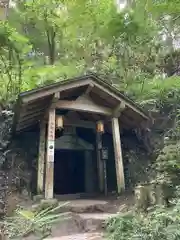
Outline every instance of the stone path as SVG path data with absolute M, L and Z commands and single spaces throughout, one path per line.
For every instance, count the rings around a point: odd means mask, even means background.
M 127 210 L 123 207 L 129 205 L 129 204 L 126 198 L 124 197 L 120 200 L 114 201 L 94 200 L 88 199 L 78 200 L 74 200 L 70 201 L 68 205 L 65 205 L 62 209 L 61 207 L 61 212 L 70 212 L 72 217 L 68 221 L 63 221 L 57 225 L 53 227 L 51 236 L 43 240 L 104 240 L 103 234 L 104 228 L 104 223 L 109 217 L 113 217 L 117 215 L 117 212 L 122 212 Z M 64 203 L 60 201 L 60 205 Z
M 107 201 L 95 200 L 73 200 L 67 205 L 65 205 L 61 211 L 66 212 L 71 212 L 72 214 L 72 218 L 67 221 L 64 221 L 56 226 L 53 227 L 52 233 L 52 237 L 44 240 L 103 240 L 103 225 L 105 220 L 115 214 L 108 213 L 109 206 Z M 64 202 L 60 202 L 61 205 Z

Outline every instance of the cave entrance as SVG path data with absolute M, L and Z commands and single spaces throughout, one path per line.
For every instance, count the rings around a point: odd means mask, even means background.
M 57 139 L 56 137 L 55 146 L 54 173 L 54 191 L 55 195 L 64 195 L 84 193 L 93 193 L 96 180 L 95 182 L 95 178 L 96 172 L 95 174 L 94 167 L 96 166 L 96 162 L 93 158 L 94 146 L 83 138 L 84 130 L 82 130 L 82 136 L 78 136 L 81 132 L 78 135 L 77 128 L 70 126 L 66 126 L 63 131 Z
M 85 156 L 84 151 L 66 150 L 56 150 L 55 152 L 54 173 L 54 192 L 56 195 L 69 194 L 84 193 L 85 191 Z

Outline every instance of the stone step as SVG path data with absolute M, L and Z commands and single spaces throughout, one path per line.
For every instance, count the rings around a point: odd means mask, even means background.
M 116 216 L 118 214 L 102 213 L 88 213 L 74 214 L 72 212 L 68 220 L 61 220 L 63 221 L 53 226 L 52 231 L 52 237 L 58 237 L 75 234 L 81 233 L 103 231 L 103 230 L 105 226 L 105 222 L 108 218 Z
M 80 213 L 82 214 L 69 213 L 69 218 L 65 220 L 63 219 L 59 222 L 54 225 L 53 224 L 51 236 L 45 240 L 77 240 L 82 240 L 86 239 L 91 240 L 101 240 L 102 238 L 102 232 L 104 231 L 105 223 L 105 222 L 108 218 L 117 216 L 117 214 L 103 213 Z M 33 235 L 26 238 L 23 239 L 25 240 L 37 240 L 39 239 L 34 236 Z M 98 237 L 96 233 L 101 233 Z
M 78 214 L 83 223 L 83 225 L 84 231 L 89 232 L 89 231 L 91 232 L 100 230 L 104 229 L 105 225 L 105 223 L 109 218 L 117 216 L 117 214 L 105 213 L 81 213 L 83 214 Z
M 68 217 L 64 220 L 63 218 L 60 222 L 53 225 L 52 230 L 52 237 L 58 237 L 67 235 L 76 234 L 83 232 L 84 232 L 84 225 L 82 219 L 77 214 L 73 213 L 70 213 L 66 216 Z
M 61 212 L 66 212 L 81 213 L 85 213 L 102 212 L 107 212 L 112 211 L 112 207 L 107 201 L 99 200 L 71 200 L 73 201 L 69 201 L 66 205 L 64 201 L 60 201 L 59 204 L 63 206 L 58 210 Z

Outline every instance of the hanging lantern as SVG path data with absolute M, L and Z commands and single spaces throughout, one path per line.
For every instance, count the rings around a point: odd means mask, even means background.
M 100 133 L 104 133 L 104 123 L 102 121 L 98 121 L 100 122 L 97 122 L 97 132 Z
M 59 115 L 57 115 L 56 118 L 56 128 L 59 129 L 63 128 L 63 117 Z

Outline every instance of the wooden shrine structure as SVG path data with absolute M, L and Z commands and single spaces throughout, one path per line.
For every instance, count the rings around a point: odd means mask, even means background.
M 103 152 L 102 139 L 104 132 L 109 132 L 112 136 L 115 163 L 117 190 L 118 194 L 125 189 L 125 185 L 123 164 L 120 133 L 122 129 L 132 129 L 144 124 L 148 119 L 147 114 L 133 102 L 122 94 L 115 88 L 106 82 L 94 75 L 85 75 L 87 76 L 78 77 L 74 79 L 59 82 L 32 90 L 20 94 L 16 104 L 14 120 L 14 133 L 18 134 L 26 130 L 30 130 L 32 126 L 38 124 L 40 131 L 37 182 L 37 189 L 38 193 L 44 193 L 45 199 L 50 199 L 54 197 L 54 155 L 56 148 L 61 149 L 85 149 L 86 153 L 95 150 L 96 154 L 99 191 L 107 193 L 105 181 L 107 177 L 105 173 L 106 169 L 105 161 L 103 161 L 103 153 L 105 156 L 107 152 Z M 69 136 L 74 139 L 72 133 L 76 127 L 92 129 L 96 132 L 96 139 L 95 143 L 88 143 L 82 140 L 69 142 Z M 55 137 L 55 133 L 57 129 L 66 129 L 64 135 L 64 140 Z M 84 182 L 92 177 L 88 173 L 94 160 L 90 157 L 92 162 L 88 164 Z M 77 134 L 74 131 L 74 136 Z M 90 179 L 89 184 L 92 183 Z

